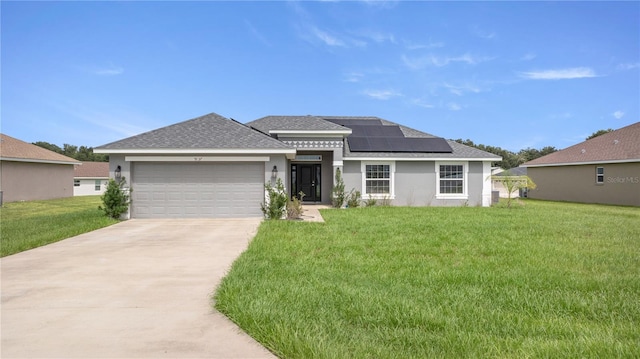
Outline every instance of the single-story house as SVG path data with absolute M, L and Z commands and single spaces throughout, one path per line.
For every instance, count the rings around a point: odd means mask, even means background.
M 83 162 L 79 165 L 74 166 L 74 196 L 101 195 L 105 192 L 109 177 L 109 162 Z
M 493 171 L 493 180 L 492 178 L 493 191 L 498 191 L 500 198 L 508 198 L 509 194 L 507 188 L 505 187 L 503 178 L 507 177 L 511 177 L 511 181 L 523 181 L 523 176 L 527 176 L 527 167 L 517 167 L 506 170 L 500 168 Z M 515 189 L 511 194 L 510 198 L 527 197 L 528 189 Z
M 375 117 L 283 116 L 269 116 L 244 124 L 213 113 L 94 148 L 94 152 L 110 154 L 110 177 L 117 173 L 126 179 L 133 189 L 130 216 L 136 218 L 193 217 L 236 217 L 261 216 L 260 204 L 265 198 L 264 186 L 281 178 L 291 198 L 303 191 L 305 203 L 330 204 L 337 169 L 341 169 L 347 193 L 353 189 L 361 192 L 364 199 L 375 198 L 400 206 L 455 206 L 459 205 L 486 206 L 491 205 L 491 162 L 501 160 L 498 156 Z
M 0 190 L 2 194 L 2 201 L 8 202 L 53 199 L 73 196 L 74 165 L 81 164 L 74 159 L 40 147 L 14 138 L 4 134 L 0 134 Z
M 640 121 L 625 127 L 599 136 L 523 164 L 527 169 L 528 175 L 537 185 L 537 189 L 529 191 L 529 198 L 549 200 L 620 205 L 640 206 Z

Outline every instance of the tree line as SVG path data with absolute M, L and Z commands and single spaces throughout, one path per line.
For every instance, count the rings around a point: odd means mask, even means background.
M 472 140 L 468 139 L 464 140 L 460 139 L 453 140 L 459 143 L 485 151 L 502 157 L 502 161 L 497 161 L 492 163 L 492 166 L 496 166 L 505 169 L 510 169 L 519 166 L 524 163 L 549 154 L 558 151 L 554 146 L 546 146 L 540 149 L 528 148 L 520 150 L 517 153 L 497 147 L 480 144 L 475 144 Z M 585 140 L 588 140 L 613 131 L 615 130 L 609 128 L 597 131 L 588 136 Z
M 93 152 L 93 147 L 81 146 L 76 146 L 68 144 L 63 144 L 62 148 L 54 144 L 42 141 L 32 143 L 35 145 L 80 161 L 93 162 L 108 162 L 109 158 L 107 154 L 97 154 Z

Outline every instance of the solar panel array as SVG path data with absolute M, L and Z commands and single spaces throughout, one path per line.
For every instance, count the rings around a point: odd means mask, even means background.
M 431 153 L 451 153 L 452 149 L 444 138 L 433 137 L 429 138 L 411 137 L 405 137 L 399 125 L 384 125 L 379 119 L 371 120 L 343 119 L 327 119 L 328 121 L 342 125 L 351 129 L 353 133 L 347 137 L 347 139 L 351 152 L 408 152 Z

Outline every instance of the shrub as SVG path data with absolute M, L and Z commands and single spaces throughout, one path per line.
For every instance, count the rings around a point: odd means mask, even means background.
M 375 198 L 370 197 L 364 201 L 366 207 L 372 207 L 377 205 L 377 200 Z
M 288 199 L 286 193 L 282 180 L 278 177 L 275 187 L 269 183 L 265 184 L 265 189 L 267 192 L 267 198 L 265 199 L 265 203 L 261 203 L 261 209 L 266 219 L 282 219 L 286 212 L 286 208 Z
M 101 210 L 105 212 L 105 215 L 115 219 L 120 219 L 121 215 L 127 212 L 130 204 L 130 197 L 129 193 L 131 189 L 126 190 L 124 187 L 126 180 L 123 176 L 120 181 L 116 181 L 113 179 L 109 179 L 106 190 L 105 191 L 101 198 L 103 205 L 98 207 Z
M 294 196 L 292 200 L 288 201 L 286 206 L 287 212 L 287 219 L 300 219 L 303 212 L 302 204 L 302 200 L 305 195 L 302 191 L 299 194 L 299 198 Z
M 332 206 L 336 208 L 341 208 L 344 203 L 345 199 L 345 187 L 339 167 L 336 171 L 335 179 L 335 183 L 334 187 L 332 191 Z
M 347 207 L 352 208 L 356 208 L 360 206 L 361 198 L 361 192 L 354 189 L 352 189 L 349 193 L 346 198 Z

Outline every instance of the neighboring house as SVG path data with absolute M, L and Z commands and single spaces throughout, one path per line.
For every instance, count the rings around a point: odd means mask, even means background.
M 336 170 L 341 169 L 347 193 L 352 189 L 361 191 L 363 198 L 376 198 L 394 205 L 437 206 L 471 205 L 476 206 L 489 206 L 491 202 L 490 164 L 501 157 L 375 117 L 268 116 L 245 125 L 214 113 L 94 148 L 95 153 L 110 154 L 110 173 L 112 177 L 118 169 L 132 187 L 132 203 L 130 216 L 135 218 L 174 217 L 237 217 L 262 216 L 260 205 L 264 200 L 264 184 L 274 184 L 277 178 L 282 180 L 290 197 L 304 191 L 304 202 L 330 204 Z
M 109 162 L 82 162 L 82 164 L 74 166 L 74 196 L 101 195 L 105 192 L 109 177 Z
M 515 181 L 523 180 L 522 176 L 527 176 L 527 168 L 523 167 L 516 167 L 508 170 L 499 169 L 493 172 L 493 177 L 494 177 L 492 181 L 493 191 L 498 191 L 501 198 L 508 198 L 509 196 L 508 190 L 504 187 L 504 180 L 500 180 L 500 178 L 505 177 L 512 177 L 511 179 Z M 511 194 L 511 198 L 523 197 L 527 197 L 527 189 L 515 189 Z
M 528 175 L 537 185 L 537 189 L 529 191 L 529 197 L 539 199 L 577 202 L 640 206 L 640 121 L 626 127 L 599 136 L 523 164 L 528 170 Z
M 11 137 L 0 133 L 0 191 L 2 191 L 2 201 L 7 202 L 51 199 L 55 198 L 72 197 L 73 191 L 74 165 L 80 164 L 80 162 L 68 157 L 26 142 Z

